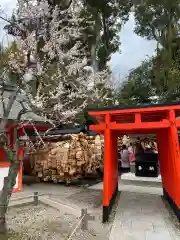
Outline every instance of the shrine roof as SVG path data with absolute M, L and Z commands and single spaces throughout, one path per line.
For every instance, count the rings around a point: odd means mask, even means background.
M 153 108 L 151 109 L 158 108 L 162 108 L 162 107 L 166 108 L 170 107 L 173 108 L 173 107 L 177 109 L 177 108 L 180 109 L 180 102 L 174 102 L 174 103 L 158 104 L 141 105 L 131 106 L 111 106 L 99 108 L 90 108 L 86 109 L 86 112 L 103 112 L 108 111 L 108 112 L 112 111 L 121 110 L 129 110 L 144 109 Z

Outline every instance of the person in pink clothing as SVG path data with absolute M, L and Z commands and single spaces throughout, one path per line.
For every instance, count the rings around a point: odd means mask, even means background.
M 122 173 L 126 173 L 130 171 L 130 167 L 129 156 L 128 147 L 127 149 L 126 145 L 124 145 L 122 146 L 121 155 L 121 171 Z
M 128 149 L 129 155 L 129 162 L 134 162 L 135 160 L 135 156 L 133 146 L 131 142 L 130 145 Z

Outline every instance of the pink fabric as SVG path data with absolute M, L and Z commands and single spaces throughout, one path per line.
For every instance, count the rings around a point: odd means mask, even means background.
M 134 151 L 132 147 L 129 147 L 128 152 L 129 150 L 129 160 L 130 162 L 134 162 L 135 160 L 135 156 Z

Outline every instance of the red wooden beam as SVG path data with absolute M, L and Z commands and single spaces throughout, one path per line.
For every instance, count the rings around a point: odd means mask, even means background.
M 136 130 L 151 129 L 151 130 L 154 129 L 166 128 L 170 127 L 170 122 L 168 120 L 164 120 L 160 122 L 143 122 L 136 124 L 138 123 L 127 123 L 119 124 L 114 122 L 109 124 L 110 129 L 115 130 L 119 130 L 128 131 L 132 130 L 132 131 Z
M 90 125 L 89 129 L 92 131 L 95 131 L 100 132 L 105 130 L 106 128 L 106 124 L 101 123 L 97 125 Z
M 137 113 L 144 112 L 142 113 L 149 112 L 163 112 L 171 110 L 180 110 L 180 105 L 177 105 L 173 106 L 165 106 L 144 108 L 137 108 L 127 109 L 111 110 L 98 111 L 98 108 L 97 111 L 89 111 L 88 114 L 92 116 L 104 115 L 109 114 L 113 115 L 122 114 L 133 113 Z
M 141 113 L 135 113 L 135 122 L 136 124 L 140 124 L 141 122 Z
M 34 126 L 37 130 L 44 131 L 49 129 L 49 127 L 48 126 L 38 125 L 34 125 Z M 31 125 L 25 125 L 24 128 L 27 129 L 33 129 L 33 126 Z

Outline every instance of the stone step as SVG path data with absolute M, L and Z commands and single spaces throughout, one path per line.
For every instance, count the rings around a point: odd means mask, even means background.
M 148 177 L 138 177 L 134 175 L 136 174 L 132 173 L 125 173 L 123 174 L 122 174 L 120 179 L 119 179 L 122 184 L 127 185 L 132 185 L 143 186 L 158 187 L 162 187 L 162 183 L 161 176 L 157 177 L 158 178 Z

